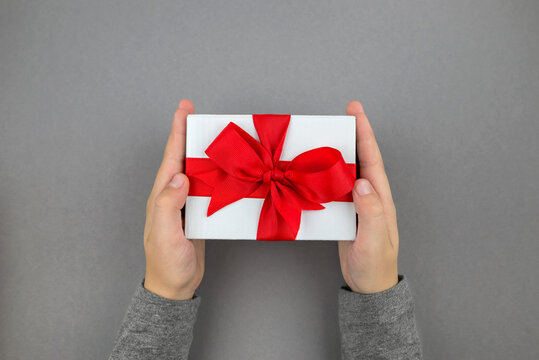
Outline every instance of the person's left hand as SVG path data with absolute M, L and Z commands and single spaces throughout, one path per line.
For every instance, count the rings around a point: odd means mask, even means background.
M 194 112 L 194 106 L 191 101 L 185 99 L 180 102 L 176 111 L 161 166 L 156 177 L 152 191 L 147 202 L 146 215 L 146 222 L 144 232 L 144 244 L 146 259 L 146 271 L 144 287 L 151 292 L 166 298 L 177 300 L 187 300 L 192 298 L 203 277 L 204 265 L 205 240 L 188 240 L 183 232 L 181 210 L 185 203 L 189 188 L 189 180 L 184 173 L 186 119 L 187 115 Z

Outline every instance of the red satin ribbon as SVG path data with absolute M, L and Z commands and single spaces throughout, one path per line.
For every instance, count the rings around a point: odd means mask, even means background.
M 234 123 L 230 122 L 208 147 L 205 152 L 209 158 L 186 158 L 186 174 L 190 180 L 189 196 L 211 196 L 207 216 L 234 202 L 243 198 L 264 198 L 257 231 L 257 240 L 295 240 L 300 224 L 302 210 L 320 210 L 325 208 L 320 204 L 335 201 L 352 201 L 351 194 L 355 179 L 355 164 L 346 164 L 339 150 L 329 147 L 320 147 L 305 152 L 297 156 L 291 161 L 279 161 L 291 115 L 254 114 L 253 119 L 260 143 Z

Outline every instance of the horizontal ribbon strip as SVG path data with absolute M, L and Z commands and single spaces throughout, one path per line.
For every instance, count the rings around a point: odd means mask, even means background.
M 197 178 L 194 174 L 215 170 L 216 166 L 212 160 L 208 158 L 186 158 L 186 167 L 191 175 L 189 177 L 190 181 L 189 186 L 189 196 L 193 196 L 210 197 L 214 187 Z M 263 199 L 266 195 L 263 188 L 260 187 L 249 195 L 245 196 L 245 198 L 258 198 Z M 339 198 L 332 201 L 348 202 L 352 202 L 353 200 L 351 191 Z M 355 178 L 356 174 L 356 164 L 347 163 L 348 170 Z M 290 161 L 280 161 L 281 163 L 286 164 L 290 163 Z

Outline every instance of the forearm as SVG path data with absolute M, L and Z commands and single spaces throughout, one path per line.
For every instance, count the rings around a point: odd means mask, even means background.
M 358 294 L 346 289 L 339 290 L 339 323 L 341 334 L 341 351 L 343 360 L 360 359 L 422 359 L 420 342 L 415 323 L 414 304 L 406 279 L 400 276 L 398 284 L 392 288 L 376 294 Z
M 193 336 L 193 329 L 196 319 L 197 312 L 201 299 L 195 296 L 192 300 L 169 300 L 147 291 L 143 286 L 143 282 L 138 285 L 119 331 L 110 360 L 129 359 L 187 359 Z

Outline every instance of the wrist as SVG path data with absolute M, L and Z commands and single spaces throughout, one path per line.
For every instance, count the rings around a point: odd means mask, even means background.
M 146 277 L 143 283 L 144 288 L 150 292 L 157 295 L 170 300 L 191 300 L 194 296 L 195 289 L 190 289 L 183 287 L 172 286 L 164 284 L 162 282 Z
M 398 274 L 394 274 L 383 279 L 379 279 L 363 281 L 350 281 L 348 285 L 351 291 L 361 294 L 373 294 L 382 292 L 392 288 L 397 285 L 399 281 Z

